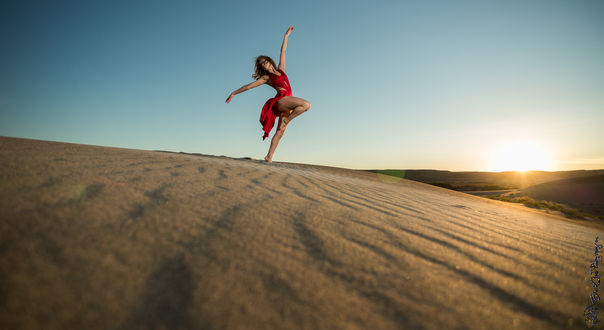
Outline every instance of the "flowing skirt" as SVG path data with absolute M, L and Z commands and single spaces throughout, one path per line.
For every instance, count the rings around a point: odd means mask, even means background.
M 276 96 L 267 100 L 262 109 L 260 117 L 260 122 L 263 128 L 264 133 L 263 140 L 268 136 L 274 125 L 275 119 L 279 114 L 276 109 L 276 105 L 277 101 L 285 96 L 293 96 L 292 92 L 287 90 L 278 90 Z

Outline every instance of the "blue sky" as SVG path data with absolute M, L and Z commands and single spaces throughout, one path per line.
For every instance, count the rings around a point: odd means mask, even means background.
M 271 56 L 277 63 L 284 33 L 291 24 L 295 27 L 288 40 L 285 69 L 295 95 L 311 101 L 311 109 L 292 121 L 272 160 L 364 169 L 435 169 L 459 171 L 495 169 L 490 160 L 510 141 L 528 141 L 547 153 L 551 170 L 594 169 L 604 167 L 604 1 L 277 1 L 6 1 L 0 3 L 0 135 L 7 136 L 139 149 L 179 151 L 260 159 L 265 156 L 273 133 L 263 142 L 259 116 L 263 103 L 277 92 L 267 84 L 237 95 L 228 105 L 224 102 L 231 92 L 252 81 L 253 59 L 260 54 Z M 523 158 L 514 153 L 504 157 Z

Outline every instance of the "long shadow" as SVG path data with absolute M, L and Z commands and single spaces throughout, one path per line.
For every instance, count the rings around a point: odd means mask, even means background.
M 312 231 L 306 226 L 305 216 L 303 214 L 299 214 L 293 218 L 293 228 L 298 235 L 301 242 L 305 248 L 307 253 L 310 257 L 318 262 L 328 262 L 329 264 L 337 266 L 341 264 L 327 255 L 324 249 L 324 244 L 322 240 Z
M 194 284 L 191 271 L 182 254 L 177 254 L 158 262 L 153 270 L 146 279 L 143 291 L 135 303 L 135 306 L 128 317 L 128 321 L 124 329 L 134 328 L 155 329 L 185 329 L 190 328 L 192 324 L 187 311 L 191 302 L 191 295 L 194 289 Z

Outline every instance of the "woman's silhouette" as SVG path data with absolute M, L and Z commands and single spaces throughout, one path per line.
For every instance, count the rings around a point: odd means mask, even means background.
M 291 32 L 294 28 L 290 26 L 285 34 L 281 50 L 279 67 L 275 70 L 275 63 L 270 57 L 262 55 L 258 56 L 255 61 L 255 71 L 252 76 L 256 81 L 246 85 L 231 93 L 225 103 L 229 103 L 233 97 L 235 95 L 264 84 L 268 84 L 277 90 L 276 96 L 266 101 L 261 113 L 260 120 L 264 133 L 263 140 L 266 138 L 274 125 L 275 118 L 279 117 L 277 130 L 273 136 L 268 153 L 264 159 L 268 162 L 272 162 L 272 158 L 275 150 L 288 125 L 293 119 L 309 109 L 311 105 L 307 100 L 293 96 L 289 81 L 284 71 L 285 63 L 285 55 L 288 37 Z

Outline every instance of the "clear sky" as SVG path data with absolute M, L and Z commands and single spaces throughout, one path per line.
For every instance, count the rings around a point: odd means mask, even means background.
M 51 1 L 3 0 L 0 6 L 0 135 L 65 142 L 153 150 L 168 150 L 261 159 L 266 155 L 273 133 L 263 142 L 259 118 L 263 103 L 277 92 L 266 84 L 235 96 L 229 104 L 224 102 L 230 93 L 251 81 L 255 56 L 270 55 L 278 65 L 284 33 L 291 24 L 295 27 L 288 40 L 285 69 L 295 95 L 311 101 L 312 108 L 291 122 L 272 160 L 364 169 L 438 169 L 451 171 L 526 169 L 568 170 L 604 168 L 604 0 L 538 1 L 306 1 Z

